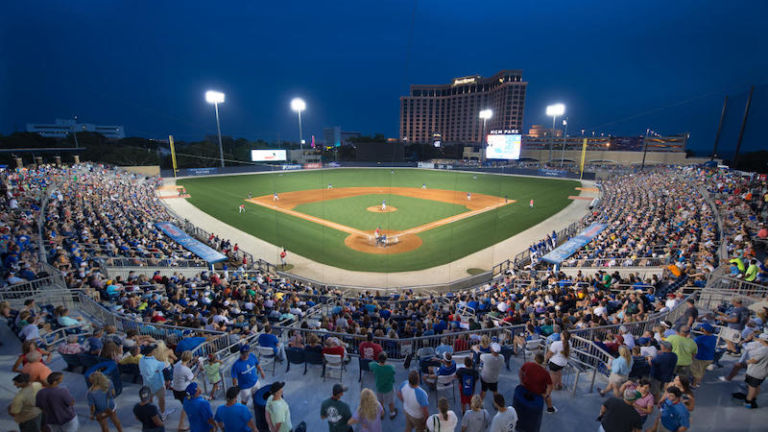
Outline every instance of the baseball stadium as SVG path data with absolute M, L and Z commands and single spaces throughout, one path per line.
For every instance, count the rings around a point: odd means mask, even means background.
M 766 58 L 768 2 L 453 2 L 447 1 L 140 2 L 0 1 L 3 64 L 0 77 L 0 432 L 768 432 L 768 249 L 768 152 L 761 126 L 768 124 L 768 62 Z

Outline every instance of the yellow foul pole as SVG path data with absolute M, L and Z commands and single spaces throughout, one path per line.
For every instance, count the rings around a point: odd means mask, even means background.
M 176 178 L 177 170 L 177 165 L 175 153 L 174 143 L 173 136 L 169 134 L 169 139 L 171 152 L 172 160 L 172 165 L 174 176 L 174 178 Z
M 587 146 L 587 138 L 584 138 L 583 141 L 582 151 L 581 155 L 580 172 L 580 180 L 583 179 L 584 166 Z

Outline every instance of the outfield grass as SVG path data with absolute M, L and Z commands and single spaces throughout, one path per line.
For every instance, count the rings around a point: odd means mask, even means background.
M 294 210 L 361 230 L 374 230 L 378 227 L 384 230 L 396 230 L 400 231 L 469 211 L 465 206 L 430 200 L 416 198 L 399 195 L 379 194 L 369 194 L 360 196 L 303 204 L 295 207 Z M 385 213 L 367 211 L 368 207 L 381 207 L 382 200 L 386 200 L 388 207 L 397 209 L 397 211 Z
M 411 271 L 448 263 L 499 242 L 528 228 L 556 213 L 570 203 L 568 196 L 575 194 L 576 181 L 466 173 L 449 171 L 410 169 L 338 169 L 330 170 L 287 172 L 254 175 L 222 176 L 179 180 L 191 195 L 190 202 L 212 216 L 268 242 L 321 263 L 350 270 L 384 272 Z M 517 202 L 447 225 L 420 233 L 423 243 L 418 249 L 406 253 L 390 255 L 375 255 L 354 251 L 344 245 L 345 233 L 248 202 L 246 215 L 238 215 L 237 208 L 250 193 L 255 196 L 299 190 L 326 189 L 328 184 L 338 187 L 370 186 L 419 187 L 424 184 L 433 189 L 444 189 L 506 197 Z M 339 208 L 327 200 L 325 212 L 330 208 L 336 213 Z M 528 209 L 529 199 L 535 199 L 535 209 Z

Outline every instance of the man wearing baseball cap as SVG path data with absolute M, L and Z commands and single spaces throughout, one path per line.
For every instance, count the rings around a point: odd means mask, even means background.
M 201 396 L 202 390 L 196 382 L 191 382 L 186 388 L 185 392 L 187 396 L 183 403 L 183 409 L 188 418 L 190 426 L 190 432 L 209 432 L 217 428 L 213 418 L 213 413 L 209 401 Z
M 599 432 L 630 431 L 641 431 L 643 424 L 642 419 L 634 407 L 634 402 L 641 397 L 640 393 L 634 389 L 626 389 L 623 394 L 623 400 L 613 397 L 605 401 L 601 407 L 600 415 L 598 419 L 600 422 Z
M 250 346 L 246 344 L 240 347 L 240 357 L 234 363 L 231 369 L 231 373 L 233 385 L 240 388 L 240 399 L 243 405 L 247 405 L 252 396 L 253 391 L 257 388 L 258 377 L 257 372 L 263 380 L 266 376 L 259 364 L 258 358 L 250 351 Z
M 320 413 L 321 419 L 328 420 L 329 432 L 349 432 L 352 428 L 347 424 L 352 415 L 349 405 L 340 400 L 347 388 L 340 384 L 335 384 L 332 389 L 332 396 L 328 399 L 322 402 Z
M 697 328 L 703 333 L 694 339 L 698 349 L 691 365 L 691 373 L 693 377 L 693 386 L 699 386 L 708 366 L 714 361 L 717 337 L 713 335 L 714 329 L 710 324 L 705 322 Z
M 490 345 L 491 353 L 485 353 L 480 356 L 480 360 L 483 364 L 483 367 L 480 373 L 481 383 L 481 399 L 485 399 L 486 391 L 491 390 L 495 395 L 498 394 L 498 387 L 499 375 L 505 364 L 504 358 L 500 354 L 501 348 L 498 343 L 493 343 Z
M 143 386 L 139 392 L 140 402 L 136 404 L 133 409 L 133 415 L 142 423 L 142 432 L 164 432 L 165 430 L 163 421 L 158 407 L 151 403 L 152 395 L 151 389 L 147 386 Z
M 283 397 L 283 390 L 286 382 L 276 382 L 272 384 L 271 395 L 268 397 L 266 407 L 267 421 L 272 432 L 290 432 L 293 428 L 291 420 L 291 415 L 289 406 Z

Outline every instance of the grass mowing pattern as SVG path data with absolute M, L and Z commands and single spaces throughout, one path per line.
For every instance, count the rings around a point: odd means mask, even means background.
M 370 194 L 353 197 L 303 204 L 298 206 L 293 210 L 328 220 L 361 230 L 374 230 L 379 227 L 384 230 L 396 230 L 400 231 L 469 211 L 466 207 L 460 205 L 399 195 L 379 194 Z M 389 213 L 380 213 L 368 211 L 368 207 L 380 207 L 382 200 L 386 200 L 388 207 L 395 207 L 397 211 Z
M 575 181 L 416 169 L 337 169 L 234 176 L 223 176 L 179 180 L 191 195 L 190 202 L 213 217 L 275 245 L 284 246 L 290 251 L 324 264 L 355 271 L 392 272 L 418 270 L 448 263 L 499 242 L 528 228 L 556 213 L 570 203 L 568 197 L 580 183 Z M 406 253 L 390 255 L 373 255 L 351 250 L 344 245 L 345 233 L 253 204 L 246 203 L 247 213 L 239 216 L 237 208 L 250 193 L 255 196 L 298 190 L 325 189 L 329 183 L 336 187 L 373 186 L 420 187 L 425 184 L 430 188 L 462 191 L 507 197 L 518 202 L 418 234 L 424 242 L 420 248 Z M 530 199 L 535 199 L 535 209 L 529 209 L 528 203 Z

